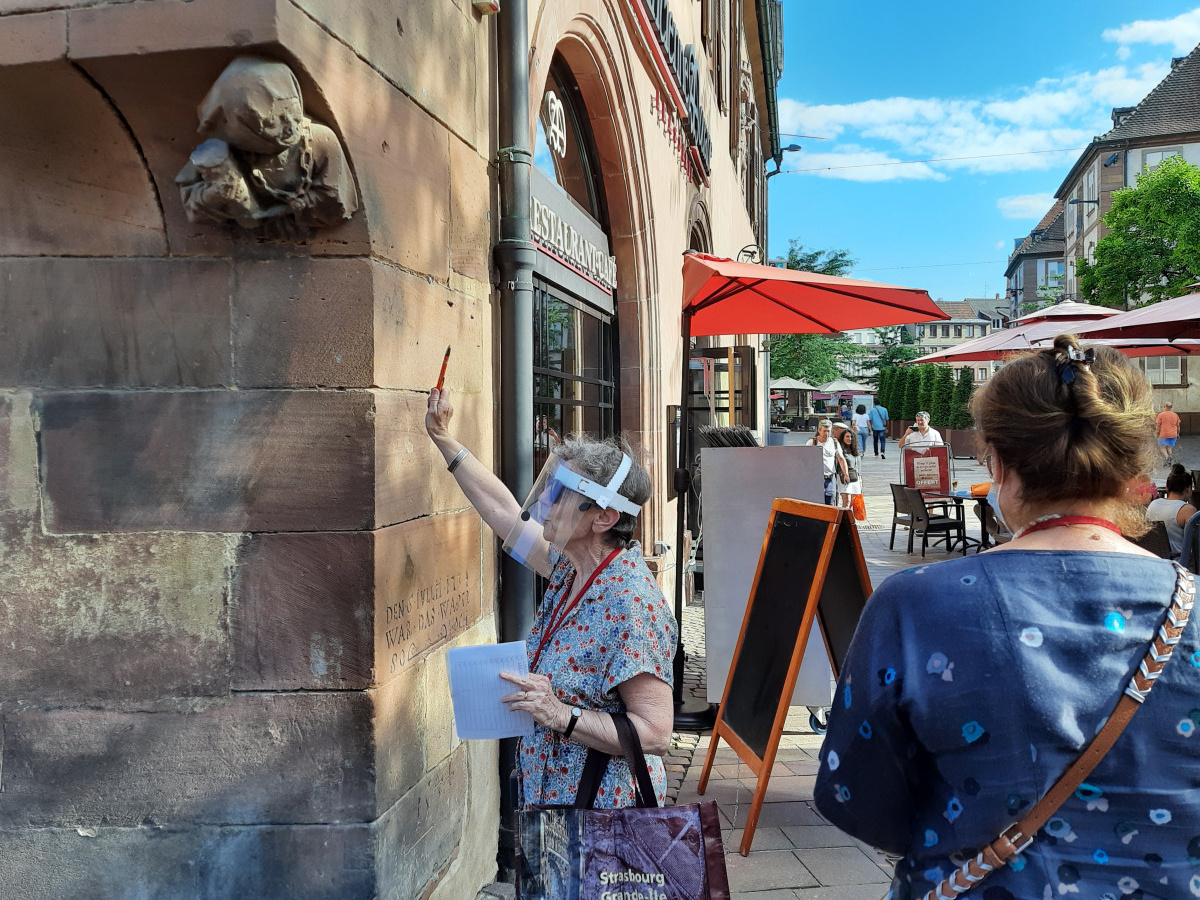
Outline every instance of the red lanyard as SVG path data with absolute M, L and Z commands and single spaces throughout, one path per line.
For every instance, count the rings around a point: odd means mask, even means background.
M 1050 528 L 1077 525 L 1091 525 L 1105 528 L 1121 535 L 1121 529 L 1111 521 L 1099 517 L 1089 516 L 1082 516 L 1066 515 L 1052 517 L 1037 521 L 1018 532 L 1017 537 L 1022 537 L 1038 531 L 1045 530 Z
M 592 573 L 575 599 L 567 605 L 567 599 L 571 594 L 574 582 L 575 573 L 573 572 L 556 609 L 552 613 L 546 629 L 530 664 L 531 672 L 536 669 L 542 651 L 550 636 L 560 628 L 599 575 L 617 555 L 621 553 L 623 548 L 616 548 L 609 554 Z

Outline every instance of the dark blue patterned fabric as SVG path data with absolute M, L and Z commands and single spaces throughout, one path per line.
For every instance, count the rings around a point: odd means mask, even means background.
M 1176 579 L 1170 562 L 1127 554 L 1011 550 L 942 562 L 900 572 L 880 585 L 867 605 L 834 697 L 815 794 L 818 809 L 837 827 L 867 842 L 902 856 L 890 894 L 896 900 L 919 897 L 1025 813 L 1074 759 L 1110 714 L 1163 618 Z M 1020 857 L 965 896 L 974 900 L 1078 898 L 1200 898 L 1200 651 L 1197 640 L 1199 614 L 1194 616 L 1150 696 L 1110 752 Z

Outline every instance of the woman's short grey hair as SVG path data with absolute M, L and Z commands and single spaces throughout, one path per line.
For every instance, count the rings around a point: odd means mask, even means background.
M 641 507 L 649 499 L 652 488 L 650 477 L 626 441 L 619 438 L 600 440 L 574 435 L 569 437 L 556 447 L 554 452 L 573 469 L 592 481 L 607 485 L 619 468 L 624 455 L 628 455 L 632 461 L 632 465 L 617 492 Z M 622 511 L 618 520 L 607 533 L 615 546 L 626 546 L 632 540 L 636 524 L 636 517 Z
M 833 425 L 832 421 L 827 418 L 823 418 L 818 421 L 817 428 L 824 427 L 832 429 Z

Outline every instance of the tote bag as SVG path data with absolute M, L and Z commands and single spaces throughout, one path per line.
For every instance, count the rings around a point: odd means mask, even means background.
M 636 731 L 625 715 L 615 714 L 615 720 L 625 756 L 637 778 L 636 807 L 600 810 L 592 809 L 609 756 L 590 749 L 574 807 L 538 807 L 517 812 L 517 897 L 527 900 L 729 900 L 729 889 L 716 802 L 659 808 Z

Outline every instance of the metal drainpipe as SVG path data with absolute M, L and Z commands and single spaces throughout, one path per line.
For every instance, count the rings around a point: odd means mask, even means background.
M 498 19 L 497 74 L 498 104 L 498 177 L 500 192 L 499 240 L 494 255 L 499 272 L 501 304 L 501 405 L 499 423 L 501 431 L 501 478 L 516 498 L 523 501 L 533 486 L 533 272 L 536 250 L 531 240 L 530 209 L 532 151 L 530 147 L 528 17 L 526 0 L 504 0 Z M 535 581 L 533 573 L 504 554 L 501 565 L 500 604 L 500 641 L 523 640 L 533 622 Z M 514 811 L 520 805 L 515 793 L 516 738 L 500 741 L 501 828 L 498 862 L 501 880 L 511 880 L 514 864 Z

